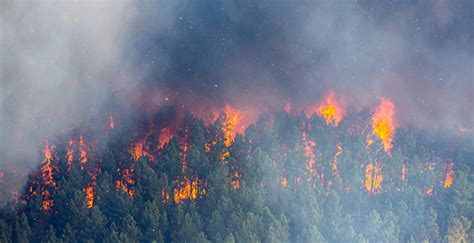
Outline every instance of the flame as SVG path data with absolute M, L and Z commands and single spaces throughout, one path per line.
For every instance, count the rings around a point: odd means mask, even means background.
M 70 170 L 71 167 L 73 162 L 73 158 L 74 152 L 73 148 L 74 144 L 74 140 L 73 139 L 69 139 L 67 144 L 66 147 L 66 158 L 68 166 L 68 170 Z
M 134 168 L 132 164 L 132 167 L 128 169 L 125 169 L 121 170 L 121 176 L 122 176 L 121 180 L 117 180 L 115 186 L 116 190 L 117 190 L 121 189 L 129 194 L 130 198 L 134 199 L 135 192 L 133 188 L 130 187 L 133 186 L 135 182 L 135 181 L 132 176 Z
M 281 186 L 282 184 L 283 188 L 286 188 L 287 184 L 288 183 L 286 178 L 284 176 L 281 180 Z
M 392 141 L 393 143 L 393 138 L 396 127 L 394 115 L 394 106 L 393 102 L 389 99 L 381 98 L 381 103 L 376 109 L 373 116 L 372 120 L 373 134 L 377 135 L 382 141 L 384 146 L 384 150 L 387 152 L 391 151 L 393 146 Z
M 342 119 L 345 114 L 346 111 L 341 102 L 336 101 L 334 97 L 335 95 L 333 91 L 329 91 L 326 96 L 325 99 L 320 105 L 317 111 L 319 115 L 324 117 L 327 125 L 332 124 L 337 127 L 339 123 Z
M 44 210 L 49 212 L 54 203 L 48 190 L 44 190 L 42 193 L 42 205 Z
M 132 145 L 132 153 L 134 161 L 138 161 L 144 154 L 143 150 L 144 142 L 145 141 L 141 140 Z
M 87 163 L 88 159 L 87 157 L 87 153 L 85 149 L 85 146 L 84 141 L 82 136 L 80 136 L 79 142 L 80 158 L 80 163 L 83 164 Z
M 186 176 L 180 184 L 177 180 L 175 183 L 179 185 L 174 189 L 174 199 L 175 203 L 179 203 L 184 201 L 188 199 L 193 200 L 197 199 L 198 193 L 198 186 L 199 182 L 200 182 L 198 178 L 197 179 L 191 181 Z
M 51 167 L 52 154 L 47 142 L 46 140 L 46 143 L 44 151 L 44 160 L 42 161 L 41 172 L 44 180 L 44 184 L 47 185 L 52 185 L 56 188 L 56 184 L 53 178 L 52 173 L 52 165 Z M 49 211 L 51 207 L 52 207 L 54 202 L 49 191 L 45 188 L 43 188 L 41 193 L 42 197 L 42 204 L 43 208 L 45 211 Z
M 453 168 L 454 164 L 453 162 L 449 162 L 445 167 L 444 174 L 445 172 L 445 180 L 443 185 L 443 189 L 444 187 L 446 189 L 451 187 L 454 177 L 455 172 L 454 172 Z
M 165 128 L 161 129 L 158 140 L 159 140 L 159 148 L 163 148 L 165 144 L 169 143 L 170 139 L 171 141 L 172 136 L 170 128 Z
M 236 189 L 240 188 L 240 175 L 238 171 L 235 171 L 233 175 L 233 177 L 231 181 L 231 185 L 232 189 Z
M 52 165 L 51 167 L 52 154 L 50 149 L 48 146 L 47 141 L 45 146 L 44 153 L 44 157 L 45 157 L 42 163 L 41 171 L 43 176 L 44 182 L 44 183 L 49 185 L 54 183 L 52 173 Z
M 382 176 L 380 165 L 377 163 L 373 164 L 368 164 L 366 168 L 366 175 L 365 186 L 367 190 L 370 194 L 374 194 L 378 191 L 380 190 L 381 183 L 383 180 L 383 174 Z
M 92 208 L 94 204 L 94 188 L 93 186 L 89 186 L 85 188 L 84 191 L 86 195 L 85 206 L 88 208 Z
M 231 145 L 235 137 L 237 130 L 238 120 L 239 122 L 240 111 L 233 108 L 229 105 L 226 105 L 225 108 L 225 121 L 224 119 L 222 130 L 224 134 L 224 144 L 228 147 Z

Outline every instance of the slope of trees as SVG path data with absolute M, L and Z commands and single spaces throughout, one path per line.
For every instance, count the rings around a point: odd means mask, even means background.
M 225 142 L 226 135 L 222 128 L 225 124 L 225 113 L 211 125 L 188 114 L 181 120 L 174 136 L 159 147 L 160 132 L 155 130 L 142 135 L 144 144 L 137 157 L 133 145 L 147 124 L 131 123 L 116 127 L 94 143 L 94 148 L 89 150 L 87 162 L 81 164 L 79 155 L 68 161 L 66 145 L 57 145 L 52 152 L 52 176 L 54 183 L 46 183 L 41 168 L 31 176 L 19 201 L 2 208 L 0 216 L 0 242 L 26 242 L 30 241 L 57 242 L 95 241 L 102 242 L 301 242 L 473 242 L 473 188 L 472 163 L 474 159 L 473 143 L 466 143 L 449 150 L 441 148 L 410 129 L 397 129 L 394 146 L 391 152 L 382 151 L 380 140 L 367 145 L 367 137 L 371 134 L 367 112 L 349 112 L 338 126 L 327 125 L 320 117 L 285 113 L 263 114 L 255 124 L 247 127 L 244 134 L 237 134 L 228 147 Z M 450 170 L 453 174 L 452 186 L 444 186 Z M 59 138 L 57 144 L 67 144 L 67 138 Z M 45 200 L 51 200 L 51 206 L 45 208 Z M 92 197 L 87 200 L 88 186 Z M 376 187 L 376 176 L 380 181 Z

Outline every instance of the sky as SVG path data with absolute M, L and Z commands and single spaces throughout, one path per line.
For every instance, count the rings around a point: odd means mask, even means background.
M 382 96 L 394 100 L 399 124 L 421 128 L 431 131 L 461 127 L 472 129 L 474 122 L 474 58 L 474 2 L 469 0 L 397 1 L 228 1 L 164 1 L 74 2 L 54 1 L 36 2 L 7 0 L 0 3 L 0 166 L 13 165 L 26 161 L 31 165 L 39 164 L 38 153 L 42 142 L 97 118 L 112 109 L 124 112 L 143 106 L 160 106 L 171 102 L 186 106 L 198 103 L 214 105 L 230 104 L 237 107 L 281 107 L 288 102 L 302 105 L 317 104 L 328 90 L 334 90 L 337 96 L 343 97 L 357 107 L 374 107 Z

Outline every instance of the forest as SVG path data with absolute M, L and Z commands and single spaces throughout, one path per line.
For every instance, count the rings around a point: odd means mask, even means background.
M 472 220 L 474 216 L 472 194 L 474 189 L 472 171 L 474 148 L 471 137 L 466 135 L 444 136 L 438 135 L 428 136 L 418 129 L 398 126 L 392 121 L 390 104 L 385 107 L 383 99 L 378 110 L 348 108 L 347 112 L 341 113 L 329 105 L 309 114 L 288 109 L 262 113 L 257 119 L 244 126 L 239 123 L 244 115 L 229 106 L 211 120 L 188 113 L 180 114 L 175 107 L 166 107 L 153 114 L 134 114 L 127 118 L 114 114 L 88 129 L 76 129 L 70 133 L 44 142 L 41 146 L 42 161 L 30 175 L 24 188 L 17 198 L 3 207 L 0 212 L 0 242 L 362 242 L 473 242 Z

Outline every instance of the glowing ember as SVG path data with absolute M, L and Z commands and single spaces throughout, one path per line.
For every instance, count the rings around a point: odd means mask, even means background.
M 388 99 L 381 98 L 381 103 L 376 109 L 373 115 L 372 122 L 373 131 L 372 133 L 378 136 L 382 140 L 384 147 L 384 151 L 388 152 L 392 149 L 393 145 L 392 145 L 394 133 L 396 128 L 394 113 L 394 105 L 392 101 Z
M 450 188 L 453 182 L 455 172 L 454 172 L 453 168 L 454 164 L 453 162 L 449 162 L 445 167 L 444 173 L 445 175 L 445 180 L 443 186 L 444 189 Z
M 381 183 L 383 180 L 383 176 L 381 172 L 381 169 L 378 163 L 374 163 L 376 164 L 368 164 L 366 168 L 366 175 L 365 186 L 367 190 L 370 194 L 374 194 L 380 190 Z
M 319 115 L 324 117 L 327 125 L 332 124 L 337 127 L 339 123 L 342 119 L 345 114 L 345 110 L 341 102 L 336 101 L 334 97 L 335 95 L 333 91 L 329 91 L 325 99 L 320 105 L 318 109 L 318 113 Z

